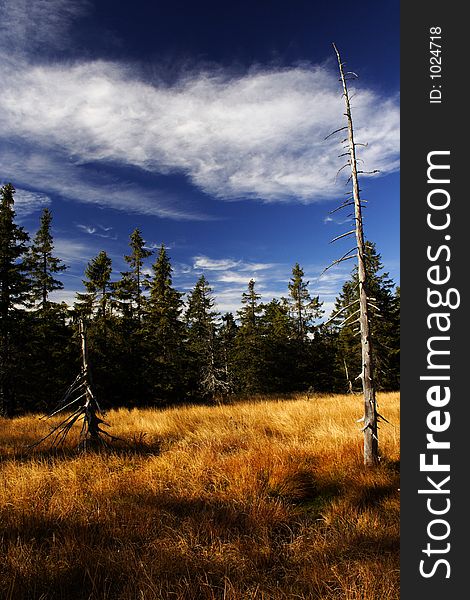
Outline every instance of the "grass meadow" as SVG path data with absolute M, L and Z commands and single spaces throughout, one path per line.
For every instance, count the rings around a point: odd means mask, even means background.
M 122 438 L 107 451 L 77 452 L 78 432 L 69 435 L 62 450 L 52 450 L 46 442 L 32 451 L 26 448 L 47 433 L 52 421 L 41 421 L 36 414 L 10 420 L 0 419 L 0 598 L 7 600 L 263 600 L 399 600 L 399 393 L 378 394 L 379 410 L 391 423 L 381 425 L 379 442 L 382 459 L 378 468 L 365 469 L 362 464 L 362 434 L 356 420 L 362 416 L 362 397 L 354 395 L 295 396 L 287 399 L 263 398 L 228 405 L 183 407 L 163 410 L 111 410 L 106 416 L 112 435 Z

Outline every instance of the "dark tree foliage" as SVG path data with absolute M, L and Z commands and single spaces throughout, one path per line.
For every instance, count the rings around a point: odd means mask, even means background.
M 255 290 L 255 282 L 252 278 L 248 284 L 248 290 L 242 294 L 242 307 L 238 312 L 240 324 L 237 334 L 235 354 L 236 360 L 236 378 L 238 390 L 244 393 L 260 393 L 265 391 L 266 379 L 268 375 L 266 367 L 266 358 L 262 333 L 261 318 L 263 308 L 260 302 L 261 296 Z
M 130 253 L 123 258 L 129 267 L 114 281 L 111 259 L 104 250 L 89 262 L 84 271 L 83 287 L 72 310 L 64 303 L 55 302 L 53 293 L 63 288 L 60 275 L 66 268 L 54 252 L 51 211 L 43 210 L 38 229 L 30 245 L 28 233 L 15 223 L 14 188 L 9 184 L 1 188 L 0 214 L 0 409 L 5 416 L 27 411 L 48 411 L 56 405 L 80 368 L 80 342 L 78 334 L 78 318 L 86 320 L 89 364 L 95 393 L 103 409 L 120 406 L 163 406 L 180 403 L 224 401 L 231 397 L 268 393 L 311 392 L 343 392 L 357 388 L 356 378 L 361 365 L 360 344 L 353 327 L 339 327 L 341 320 L 353 321 L 357 291 L 357 271 L 353 271 L 336 301 L 336 311 L 343 310 L 330 324 L 319 324 L 323 311 L 319 297 L 312 295 L 300 264 L 295 264 L 286 287 L 286 297 L 263 303 L 252 278 L 241 296 L 241 307 L 236 316 L 217 313 L 213 292 L 205 276 L 200 276 L 185 302 L 183 294 L 174 287 L 170 259 L 163 244 L 157 254 L 148 277 L 150 253 L 139 228 L 130 235 Z M 373 345 L 377 367 L 377 383 L 381 389 L 399 389 L 399 291 L 382 268 L 380 257 L 372 243 L 367 246 L 367 267 L 369 271 Z
M 112 348 L 109 352 L 112 354 L 114 364 L 119 366 L 114 375 L 114 391 L 112 401 L 115 405 L 135 406 L 148 401 L 150 389 L 144 376 L 144 365 L 146 360 L 145 333 L 144 328 L 145 302 L 145 292 L 149 286 L 149 279 L 145 267 L 145 261 L 153 254 L 146 246 L 140 229 L 136 228 L 132 233 L 129 240 L 130 254 L 123 256 L 129 268 L 121 274 L 121 278 L 117 281 L 112 283 L 112 294 L 111 301 L 116 318 L 113 319 Z
M 400 330 L 399 297 L 393 282 L 389 277 L 388 273 L 383 272 L 381 257 L 377 252 L 375 244 L 366 242 L 366 268 L 368 272 L 368 294 L 371 300 L 370 321 L 373 348 L 376 370 L 375 377 L 377 389 L 388 390 L 394 390 L 399 388 L 399 342 Z M 361 371 L 361 351 L 359 338 L 356 334 L 357 328 L 354 323 L 355 317 L 354 313 L 358 307 L 354 302 L 358 296 L 357 292 L 358 288 L 357 268 L 354 268 L 350 279 L 343 286 L 342 291 L 336 301 L 335 312 L 345 308 L 339 317 L 334 321 L 338 334 L 336 359 L 337 385 L 338 389 L 347 389 L 350 382 L 354 388 L 359 387 L 356 377 Z M 340 328 L 340 323 L 346 320 L 346 325 Z M 346 369 L 348 373 L 349 381 L 346 376 Z
M 46 207 L 42 213 L 39 228 L 28 251 L 26 262 L 30 282 L 29 286 L 29 297 L 32 307 L 37 308 L 44 312 L 48 310 L 49 297 L 50 293 L 64 288 L 62 282 L 55 278 L 56 275 L 66 270 L 67 267 L 53 254 L 54 246 L 51 229 L 52 217 L 51 211 Z
M 262 305 L 263 312 L 260 323 L 261 327 L 265 371 L 268 376 L 263 382 L 264 392 L 287 392 L 297 389 L 296 376 L 296 356 L 294 340 L 297 336 L 296 324 L 291 317 L 289 307 L 286 301 L 274 299 L 270 302 Z
M 54 245 L 52 231 L 52 212 L 46 207 L 41 214 L 39 227 L 26 254 L 24 263 L 28 279 L 28 297 L 27 302 L 29 310 L 21 315 L 23 325 L 18 332 L 18 338 L 22 352 L 22 362 L 19 368 L 22 384 L 17 391 L 18 402 L 23 409 L 48 411 L 57 403 L 62 392 L 68 384 L 76 366 L 76 354 L 72 339 L 72 331 L 69 325 L 70 317 L 67 305 L 51 301 L 50 294 L 63 288 L 62 282 L 55 277 L 68 268 L 54 254 Z
M 25 259 L 29 235 L 15 223 L 14 199 L 15 189 L 11 184 L 5 184 L 0 191 L 0 413 L 4 416 L 11 416 L 15 411 L 15 396 L 19 385 L 17 380 L 19 372 L 18 368 L 21 363 L 20 331 L 24 328 L 24 320 L 19 309 L 27 303 L 29 289 Z
M 238 329 L 235 319 L 232 313 L 228 312 L 221 317 L 221 321 L 218 338 L 219 344 L 220 359 L 224 372 L 224 380 L 227 386 L 227 395 L 234 393 L 236 384 L 235 382 L 236 362 L 235 354 L 237 333 Z
M 47 310 L 27 311 L 22 314 L 23 325 L 19 331 L 22 350 L 22 363 L 20 367 L 20 374 L 21 384 L 18 388 L 17 393 L 18 403 L 23 410 L 48 412 L 55 407 L 62 397 L 65 391 L 78 372 L 79 366 L 79 352 L 78 345 L 74 340 L 70 312 L 66 305 L 48 301 Z
M 145 377 L 148 384 L 152 404 L 160 405 L 185 399 L 188 385 L 187 361 L 186 350 L 184 346 L 185 330 L 182 318 L 183 305 L 182 294 L 173 287 L 171 263 L 163 243 L 155 262 L 152 267 L 153 274 L 149 286 L 149 295 L 147 300 L 144 324 L 145 346 Z
M 122 372 L 116 359 L 119 357 L 118 318 L 113 312 L 113 296 L 114 286 L 111 280 L 112 270 L 112 261 L 105 251 L 101 251 L 87 264 L 83 282 L 86 292 L 76 294 L 75 312 L 78 318 L 84 320 L 86 324 L 90 362 L 90 369 L 97 400 L 103 408 L 119 403 L 121 395 Z M 78 322 L 75 322 L 74 333 L 76 343 L 78 344 Z
M 314 321 L 320 317 L 323 313 L 319 297 L 312 298 L 308 289 L 309 282 L 304 280 L 304 271 L 297 262 L 292 270 L 292 277 L 288 285 L 289 293 L 289 303 L 292 319 L 295 325 L 294 330 L 296 339 L 301 343 L 307 340 L 309 333 L 312 333 Z
M 214 302 L 212 290 L 203 274 L 197 282 L 188 299 L 188 305 L 186 316 L 189 350 L 191 354 L 192 368 L 195 375 L 195 387 L 196 395 L 203 399 L 214 400 L 221 400 L 231 391 L 231 384 L 227 370 L 228 366 L 224 355 L 218 330 L 219 314 L 213 310 Z
M 121 279 L 115 284 L 115 298 L 119 305 L 120 310 L 124 318 L 137 321 L 139 325 L 142 319 L 144 299 L 144 290 L 149 287 L 148 277 L 143 273 L 144 261 L 152 255 L 152 252 L 145 247 L 145 242 L 140 231 L 137 227 L 131 235 L 129 245 L 132 253 L 123 257 L 130 268 L 126 271 L 121 273 Z
M 90 261 L 85 270 L 85 278 L 83 281 L 86 291 L 85 293 L 77 293 L 77 297 L 76 310 L 84 316 L 90 317 L 94 315 L 105 325 L 111 310 L 111 301 L 113 287 L 111 282 L 112 266 L 112 261 L 105 251 L 100 251 L 98 255 Z
M 318 296 L 312 298 L 308 288 L 309 282 L 304 280 L 304 271 L 297 262 L 292 269 L 292 276 L 288 286 L 289 292 L 288 303 L 293 326 L 293 342 L 291 346 L 293 365 L 292 370 L 294 389 L 302 390 L 319 387 L 317 379 L 317 364 L 320 358 L 318 354 L 319 344 L 314 342 L 316 335 L 315 322 L 321 317 L 324 312 Z

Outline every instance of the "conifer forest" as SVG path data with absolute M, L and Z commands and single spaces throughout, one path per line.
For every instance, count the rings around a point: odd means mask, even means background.
M 137 228 L 129 235 L 129 252 L 125 257 L 126 271 L 116 274 L 105 248 L 83 265 L 83 281 L 73 306 L 54 301 L 54 292 L 63 288 L 60 276 L 68 267 L 54 249 L 53 214 L 47 207 L 43 210 L 36 232 L 29 232 L 15 222 L 15 186 L 7 184 L 1 188 L 0 215 L 0 407 L 2 416 L 10 417 L 30 412 L 49 412 L 61 399 L 81 367 L 79 321 L 86 324 L 89 365 L 95 393 L 103 410 L 122 407 L 163 407 L 187 404 L 219 403 L 260 394 L 314 393 L 319 392 L 346 393 L 362 389 L 357 377 L 361 370 L 360 340 L 354 327 L 344 327 L 345 322 L 353 319 L 357 292 L 357 268 L 353 268 L 336 300 L 333 318 L 325 314 L 322 301 L 306 280 L 301 265 L 295 263 L 283 297 L 262 303 L 254 279 L 248 280 L 237 313 L 218 313 L 210 282 L 202 275 L 189 293 L 184 294 L 173 285 L 171 258 L 164 244 L 154 253 L 147 247 L 142 232 Z M 374 302 L 371 324 L 374 346 L 377 390 L 397 390 L 399 386 L 399 289 L 383 270 L 379 250 L 373 242 L 366 242 L 369 296 Z
M 117 2 L 90 0 L 1 0 L 0 5 L 0 373 L 0 600 L 398 600 L 400 596 L 400 295 L 399 280 L 400 116 L 399 5 L 395 2 L 337 3 L 293 2 Z

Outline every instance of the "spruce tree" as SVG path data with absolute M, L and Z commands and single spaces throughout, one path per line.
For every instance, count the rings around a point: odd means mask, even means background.
M 235 360 L 236 340 L 238 328 L 232 313 L 228 312 L 221 316 L 221 324 L 219 330 L 219 342 L 221 358 L 224 374 L 224 380 L 228 386 L 228 394 L 234 393 L 236 391 L 235 368 Z
M 55 404 L 75 369 L 75 355 L 71 339 L 71 329 L 69 325 L 69 312 L 66 305 L 50 301 L 50 293 L 63 288 L 63 283 L 54 276 L 66 270 L 66 266 L 54 254 L 54 246 L 51 228 L 52 215 L 49 209 L 45 208 L 41 215 L 39 228 L 29 249 L 26 260 L 30 285 L 29 300 L 30 310 L 28 314 L 29 322 L 28 336 L 24 346 L 28 353 L 28 367 L 23 377 L 25 393 L 29 396 L 24 398 L 23 403 L 30 409 L 48 410 Z
M 288 284 L 289 297 L 287 301 L 289 306 L 293 332 L 291 348 L 293 389 L 298 390 L 314 389 L 318 388 L 317 373 L 317 368 L 320 357 L 318 353 L 318 344 L 314 341 L 315 321 L 323 314 L 322 305 L 318 296 L 312 297 L 308 289 L 309 281 L 304 281 L 304 271 L 297 262 L 292 269 L 292 276 Z
M 273 299 L 272 301 L 263 305 L 263 313 L 261 317 L 261 323 L 263 354 L 265 361 L 264 365 L 265 373 L 265 392 L 286 392 L 299 389 L 296 372 L 297 368 L 292 338 L 296 330 L 295 325 L 291 317 L 288 302 L 284 299 Z
M 265 365 L 266 359 L 262 336 L 261 323 L 261 314 L 263 309 L 260 303 L 261 296 L 255 290 L 255 280 L 251 279 L 248 284 L 247 292 L 243 292 L 241 302 L 243 306 L 237 313 L 240 321 L 240 326 L 238 330 L 236 341 L 236 371 L 239 388 L 243 393 L 256 393 L 264 391 L 266 383 L 266 370 Z
M 230 390 L 230 383 L 227 377 L 227 372 L 220 351 L 220 344 L 217 338 L 218 322 L 218 313 L 213 310 L 214 300 L 211 288 L 205 276 L 201 275 L 188 299 L 188 307 L 186 315 L 186 320 L 188 329 L 189 347 L 192 354 L 196 372 L 198 395 L 204 399 L 221 400 Z
M 143 309 L 143 293 L 145 288 L 148 288 L 148 279 L 143 272 L 145 259 L 149 258 L 153 253 L 145 247 L 145 243 L 140 230 L 137 228 L 131 233 L 129 245 L 131 250 L 130 254 L 125 256 L 124 258 L 130 269 L 121 273 L 122 277 L 115 287 L 115 294 L 120 304 L 122 313 L 140 323 L 142 319 Z
M 24 315 L 19 307 L 26 304 L 29 291 L 29 284 L 26 274 L 26 268 L 24 260 L 29 237 L 22 227 L 18 226 L 15 222 L 14 199 L 15 189 L 12 184 L 5 184 L 0 191 L 0 413 L 4 416 L 11 416 L 15 408 L 15 377 L 18 373 L 15 368 L 19 365 L 18 355 L 20 338 L 20 323 Z
M 377 252 L 375 244 L 367 241 L 365 245 L 366 250 L 365 261 L 368 280 L 368 295 L 370 299 L 370 323 L 371 335 L 374 346 L 375 374 L 377 389 L 397 390 L 399 386 L 399 293 L 395 291 L 395 286 L 388 273 L 384 272 L 380 254 Z M 342 321 L 347 323 L 338 332 L 337 374 L 340 385 L 339 389 L 343 389 L 350 384 L 346 381 L 345 372 L 347 367 L 350 382 L 353 386 L 356 377 L 361 371 L 361 352 L 360 341 L 357 335 L 357 326 L 354 322 L 357 316 L 358 281 L 357 266 L 352 271 L 351 278 L 344 284 L 335 304 L 334 314 L 342 311 L 337 320 L 333 320 L 333 326 L 337 325 Z
M 86 292 L 77 294 L 75 310 L 80 320 L 84 320 L 87 333 L 87 344 L 89 352 L 89 368 L 92 375 L 94 389 L 102 407 L 121 404 L 122 402 L 120 379 L 116 374 L 120 374 L 120 370 L 116 368 L 116 353 L 118 345 L 115 338 L 118 332 L 116 317 L 112 313 L 113 285 L 111 281 L 112 267 L 112 261 L 105 251 L 100 251 L 98 255 L 89 262 L 85 270 L 85 278 L 83 282 Z M 78 329 L 75 334 L 78 342 Z
M 257 330 L 259 323 L 259 316 L 262 310 L 262 308 L 259 303 L 261 296 L 255 290 L 256 283 L 254 279 L 250 279 L 247 291 L 242 293 L 242 297 L 241 301 L 243 308 L 238 313 L 241 323 L 242 328 L 247 332 L 253 332 Z
M 292 318 L 295 324 L 295 336 L 298 341 L 305 341 L 308 335 L 312 330 L 313 321 L 318 318 L 323 314 L 322 305 L 319 300 L 318 296 L 311 298 L 308 288 L 309 281 L 304 282 L 304 271 L 297 262 L 292 269 L 292 277 L 288 285 L 289 293 L 289 302 Z
M 110 308 L 110 302 L 112 295 L 111 275 L 112 271 L 112 261 L 105 251 L 100 251 L 98 255 L 89 262 L 85 271 L 85 278 L 83 281 L 86 291 L 85 293 L 77 293 L 77 301 L 76 309 L 84 315 L 89 316 L 95 314 L 104 322 L 106 322 Z
M 121 272 L 121 279 L 113 285 L 113 302 L 118 310 L 119 317 L 113 320 L 113 347 L 107 351 L 120 366 L 119 372 L 114 376 L 117 388 L 114 392 L 114 397 L 122 404 L 129 406 L 145 403 L 148 390 L 144 379 L 145 345 L 143 323 L 143 318 L 145 306 L 145 298 L 144 291 L 148 286 L 148 278 L 145 273 L 144 264 L 145 260 L 153 253 L 145 247 L 145 242 L 140 231 L 137 227 L 132 233 L 129 240 L 130 254 L 124 256 L 124 260 L 129 267 L 127 271 Z
M 49 294 L 54 291 L 63 289 L 63 283 L 54 277 L 68 268 L 63 264 L 59 258 L 55 257 L 53 252 L 54 248 L 53 239 L 51 231 L 52 216 L 51 212 L 48 208 L 44 208 L 41 216 L 39 228 L 30 246 L 26 262 L 29 271 L 30 287 L 30 300 L 33 307 L 39 308 L 43 311 L 47 310 L 49 298 Z
M 149 383 L 152 402 L 163 403 L 182 398 L 185 392 L 184 335 L 184 325 L 181 318 L 183 307 L 182 294 L 173 287 L 171 263 L 163 243 L 152 267 L 153 272 L 149 285 L 149 295 L 146 301 L 144 326 L 146 341 L 146 378 Z

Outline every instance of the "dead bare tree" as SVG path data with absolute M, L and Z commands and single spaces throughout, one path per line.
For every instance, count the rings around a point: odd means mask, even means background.
M 355 225 L 353 229 L 334 238 L 332 242 L 355 234 L 356 245 L 339 259 L 334 261 L 328 268 L 345 260 L 357 257 L 358 281 L 358 298 L 353 302 L 339 310 L 329 321 L 335 319 L 345 310 L 357 304 L 358 308 L 341 323 L 341 327 L 348 326 L 358 323 L 361 340 L 362 369 L 357 379 L 361 378 L 364 398 L 364 416 L 359 421 L 364 423 L 362 430 L 364 434 L 364 465 L 373 466 L 379 463 L 378 438 L 378 419 L 386 420 L 378 413 L 375 393 L 374 374 L 374 366 L 370 322 L 370 310 L 373 306 L 367 292 L 368 286 L 368 279 L 362 215 L 363 201 L 361 201 L 358 174 L 365 172 L 357 169 L 356 146 L 360 145 L 355 142 L 350 100 L 347 82 L 350 78 L 357 78 L 356 74 L 352 72 L 345 72 L 343 63 L 337 47 L 333 44 L 334 49 L 337 57 L 345 104 L 347 125 L 331 133 L 328 137 L 341 131 L 347 130 L 347 137 L 343 141 L 346 145 L 344 156 L 348 156 L 347 162 L 339 171 L 349 166 L 351 175 L 348 179 L 352 184 L 352 191 L 344 202 L 332 212 L 351 206 L 354 207 L 354 217 Z
M 31 447 L 37 446 L 48 438 L 53 437 L 52 446 L 57 447 L 63 443 L 75 423 L 81 420 L 82 424 L 80 435 L 79 447 L 86 451 L 88 447 L 96 447 L 100 445 L 107 445 L 103 435 L 111 439 L 118 439 L 102 429 L 101 425 L 110 426 L 100 417 L 103 413 L 93 392 L 89 368 L 86 323 L 81 317 L 78 324 L 81 343 L 81 351 L 82 365 L 79 373 L 67 390 L 61 401 L 53 411 L 44 417 L 48 419 L 67 410 L 71 411 L 69 415 L 57 425 L 53 427 L 49 433 Z

